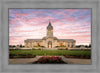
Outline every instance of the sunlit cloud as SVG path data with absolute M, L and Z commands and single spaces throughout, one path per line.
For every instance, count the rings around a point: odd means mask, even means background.
M 54 36 L 55 36 L 59 39 L 75 39 L 76 41 L 77 46 L 79 44 L 90 44 L 91 42 L 91 9 L 9 9 L 9 44 L 11 45 L 24 44 L 24 40 L 29 39 L 40 39 L 45 36 L 46 36 L 46 28 L 48 25 L 50 20 L 50 22 L 51 22 L 54 29 L 53 28 Z

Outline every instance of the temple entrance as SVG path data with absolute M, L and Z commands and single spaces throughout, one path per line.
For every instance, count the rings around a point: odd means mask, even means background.
M 50 40 L 48 43 L 48 48 L 52 48 L 52 42 Z

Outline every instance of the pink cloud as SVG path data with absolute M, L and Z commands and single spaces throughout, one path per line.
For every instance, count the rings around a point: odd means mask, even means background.
M 9 21 L 9 24 L 12 25 L 16 23 L 16 21 Z
M 25 16 L 23 17 L 30 16 L 28 14 L 24 13 L 17 13 L 13 15 L 18 16 L 23 16 L 21 17 Z
M 53 16 L 46 15 L 42 16 L 41 14 L 46 13 L 43 11 L 33 11 L 28 14 L 24 13 L 19 13 L 17 12 L 16 14 L 12 14 L 12 10 L 9 11 L 11 16 L 17 16 L 13 18 L 9 21 L 10 28 L 9 26 L 9 39 L 10 37 L 9 41 L 10 43 L 8 44 L 20 44 L 20 43 L 24 44 L 24 40 L 27 39 L 32 39 L 41 38 L 45 36 L 46 36 L 46 28 L 49 23 L 49 18 L 53 26 L 54 30 L 53 29 L 54 33 L 54 37 L 55 35 L 59 40 L 59 38 L 62 39 L 75 39 L 77 42 L 77 44 L 85 43 L 86 44 L 91 42 L 91 22 L 89 21 L 83 21 L 83 17 L 84 18 L 90 17 L 90 15 L 82 16 L 79 17 L 79 19 L 71 15 L 65 13 L 68 12 L 72 14 L 78 11 L 77 9 L 64 9 L 66 10 L 59 11 L 55 10 L 50 12 L 52 13 L 56 13 L 56 16 L 59 15 L 61 15 L 64 16 L 60 19 L 55 19 L 57 18 Z M 33 16 L 33 17 L 31 16 L 32 14 Z M 86 9 L 85 11 L 87 11 Z M 38 15 L 40 16 L 37 16 Z
M 73 12 L 71 13 L 76 12 L 79 10 L 77 9 L 67 9 L 64 11 Z

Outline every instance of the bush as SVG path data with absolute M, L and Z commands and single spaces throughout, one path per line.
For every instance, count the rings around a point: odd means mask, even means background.
M 37 56 L 35 55 L 33 55 L 28 53 L 28 54 L 25 52 L 21 54 L 22 53 L 14 53 L 10 52 L 9 54 L 9 58 L 33 58 Z
M 39 50 L 41 50 L 41 48 L 36 49 Z
M 58 50 L 68 50 L 68 48 L 58 48 Z
M 68 50 L 68 48 L 64 48 L 67 50 Z
M 91 59 L 91 56 L 87 55 L 62 55 L 66 58 L 75 58 L 86 59 Z
M 34 48 L 32 48 L 32 50 L 37 50 Z

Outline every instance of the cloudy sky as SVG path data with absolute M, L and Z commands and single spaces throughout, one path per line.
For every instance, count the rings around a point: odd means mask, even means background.
M 54 36 L 55 36 L 59 39 L 75 39 L 76 41 L 76 45 L 82 44 L 87 45 L 91 43 L 91 9 L 9 9 L 9 45 L 13 45 L 22 44 L 24 45 L 24 40 L 27 39 L 40 39 L 45 36 L 46 36 L 46 27 L 47 27 L 49 23 L 49 19 L 50 20 L 52 25 L 54 29 L 53 32 L 54 30 Z

